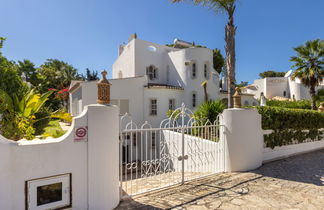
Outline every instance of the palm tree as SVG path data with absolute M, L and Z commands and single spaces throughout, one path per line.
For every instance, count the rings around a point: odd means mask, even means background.
M 310 92 L 312 103 L 312 109 L 316 110 L 316 96 L 315 87 L 319 85 L 323 81 L 324 73 L 324 40 L 316 39 L 317 40 L 308 41 L 303 45 L 293 49 L 297 52 L 297 56 L 291 57 L 290 61 L 294 62 L 292 68 L 296 68 L 296 69 L 292 76 L 292 79 L 299 78 L 305 86 L 310 88 Z
M 233 107 L 233 97 L 235 90 L 235 54 L 235 40 L 236 28 L 234 24 L 234 13 L 236 8 L 236 4 L 237 0 L 192 0 L 195 4 L 207 6 L 211 8 L 217 12 L 226 12 L 228 16 L 228 20 L 227 24 L 225 28 L 225 38 L 226 44 L 225 48 L 226 52 L 226 62 L 228 78 L 228 107 L 231 108 Z M 170 0 L 174 3 L 186 1 L 187 0 Z
M 203 86 L 204 92 L 204 102 L 208 102 L 209 99 L 208 98 L 207 86 L 208 82 L 206 79 L 205 81 L 201 83 L 202 88 Z

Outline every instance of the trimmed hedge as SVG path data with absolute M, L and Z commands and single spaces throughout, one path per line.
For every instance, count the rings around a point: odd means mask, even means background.
M 324 128 L 324 114 L 317 111 L 310 110 L 292 109 L 273 107 L 263 106 L 265 107 L 256 107 L 258 111 L 262 116 L 262 129 L 270 129 L 274 131 L 273 133 L 264 136 L 264 141 L 267 147 L 273 148 L 277 146 L 289 145 L 296 141 L 300 143 L 306 140 L 306 139 L 310 139 L 314 141 L 322 139 L 323 132 L 318 129 Z
M 300 109 L 312 109 L 311 104 L 312 103 L 308 100 L 290 101 L 286 101 L 272 100 L 268 100 L 266 104 L 268 105 L 266 106 L 277 107 L 285 108 Z
M 293 129 L 315 129 L 324 128 L 324 113 L 316 111 L 310 110 L 292 109 L 275 107 L 260 106 L 256 107 L 262 116 L 262 129 L 282 129 L 286 128 Z

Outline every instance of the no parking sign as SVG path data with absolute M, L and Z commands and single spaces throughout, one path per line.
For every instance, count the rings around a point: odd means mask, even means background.
M 87 141 L 88 133 L 87 134 L 88 129 L 87 126 L 79 126 L 81 127 L 76 127 L 74 133 L 74 141 L 78 142 Z

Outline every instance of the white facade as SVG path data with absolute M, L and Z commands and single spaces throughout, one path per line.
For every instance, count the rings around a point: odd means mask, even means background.
M 243 93 L 253 94 L 255 98 L 259 99 L 261 94 L 262 92 L 266 98 L 271 99 L 277 96 L 293 100 L 293 99 L 297 100 L 310 99 L 309 88 L 304 86 L 298 78 L 294 80 L 292 80 L 290 76 L 288 77 L 272 77 L 261 79 L 259 79 L 255 80 L 253 84 L 243 88 Z M 317 87 L 316 90 L 324 88 L 324 84 L 323 83 Z
M 141 124 L 148 120 L 154 126 L 159 126 L 160 121 L 166 118 L 166 113 L 169 109 L 170 103 L 172 103 L 173 109 L 178 107 L 183 103 L 193 110 L 204 101 L 204 90 L 201 86 L 202 82 L 207 81 L 207 92 L 210 99 L 219 99 L 219 75 L 213 68 L 213 59 L 212 50 L 205 48 L 186 48 L 182 49 L 169 47 L 133 38 L 128 44 L 119 48 L 119 56 L 113 65 L 112 70 L 112 79 L 108 81 L 112 84 L 111 89 L 111 98 L 113 104 L 120 105 L 121 109 L 121 114 L 128 112 L 137 124 Z M 86 105 L 95 103 L 97 98 L 97 81 L 92 82 L 72 82 L 70 89 L 70 112 L 74 115 L 78 115 Z M 156 110 L 152 110 L 152 106 Z

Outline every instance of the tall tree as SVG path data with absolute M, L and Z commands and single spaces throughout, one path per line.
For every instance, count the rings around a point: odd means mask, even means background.
M 71 65 L 65 62 L 55 59 L 48 59 L 45 63 L 38 68 L 37 71 L 41 77 L 41 82 L 39 86 L 38 85 L 38 90 L 42 93 L 46 92 L 50 89 L 55 89 L 59 91 L 55 96 L 51 96 L 51 102 L 50 107 L 54 110 L 56 110 L 67 105 L 67 98 L 68 100 L 67 90 L 72 80 L 79 80 L 83 78 L 78 74 L 78 70 Z
M 316 110 L 316 93 L 315 88 L 323 81 L 324 73 L 324 40 L 316 39 L 317 40 L 307 41 L 304 45 L 294 48 L 298 56 L 291 57 L 290 61 L 294 62 L 292 68 L 296 68 L 294 73 L 292 75 L 292 79 L 299 78 L 305 86 L 310 88 L 309 92 L 310 92 L 312 104 L 312 109 Z
M 3 46 L 3 44 L 6 39 L 4 37 L 0 37 L 0 57 L 1 55 L 1 50 Z
M 87 68 L 86 71 L 86 75 L 85 79 L 88 81 L 90 81 L 99 80 L 98 73 L 97 71 L 89 71 L 91 70 Z
M 201 5 L 208 6 L 216 12 L 226 12 L 228 16 L 228 21 L 225 27 L 225 38 L 226 44 L 225 48 L 226 52 L 226 62 L 228 77 L 228 107 L 233 108 L 233 97 L 235 90 L 235 58 L 236 60 L 235 51 L 235 40 L 236 28 L 234 24 L 234 13 L 236 8 L 236 4 L 237 0 L 192 0 L 196 5 Z M 185 0 L 171 0 L 173 3 L 187 1 Z
M 21 78 L 18 73 L 17 65 L 13 61 L 9 61 L 7 58 L 2 55 L 0 51 L 0 89 L 9 93 L 10 96 L 14 96 L 12 95 L 15 94 L 18 96 L 23 96 L 27 90 L 28 88 Z M 3 46 L 5 39 L 6 38 L 0 37 L 0 50 Z
M 213 66 L 216 71 L 220 74 L 221 73 L 224 66 L 225 60 L 222 54 L 221 53 L 220 49 L 217 49 L 217 48 L 213 50 Z
M 20 76 L 24 76 L 26 80 L 26 82 L 28 82 L 34 86 L 35 86 L 39 85 L 40 81 L 39 77 L 40 77 L 37 72 L 37 70 L 34 63 L 33 63 L 29 60 L 24 60 L 22 61 L 18 61 L 18 72 Z
M 78 74 L 78 70 L 71 65 L 65 62 L 55 59 L 48 59 L 44 64 L 40 66 L 37 71 L 39 72 L 39 73 L 43 78 L 42 87 L 45 92 L 50 88 L 52 88 L 60 90 L 68 87 L 70 84 L 72 80 L 78 80 L 82 77 Z

